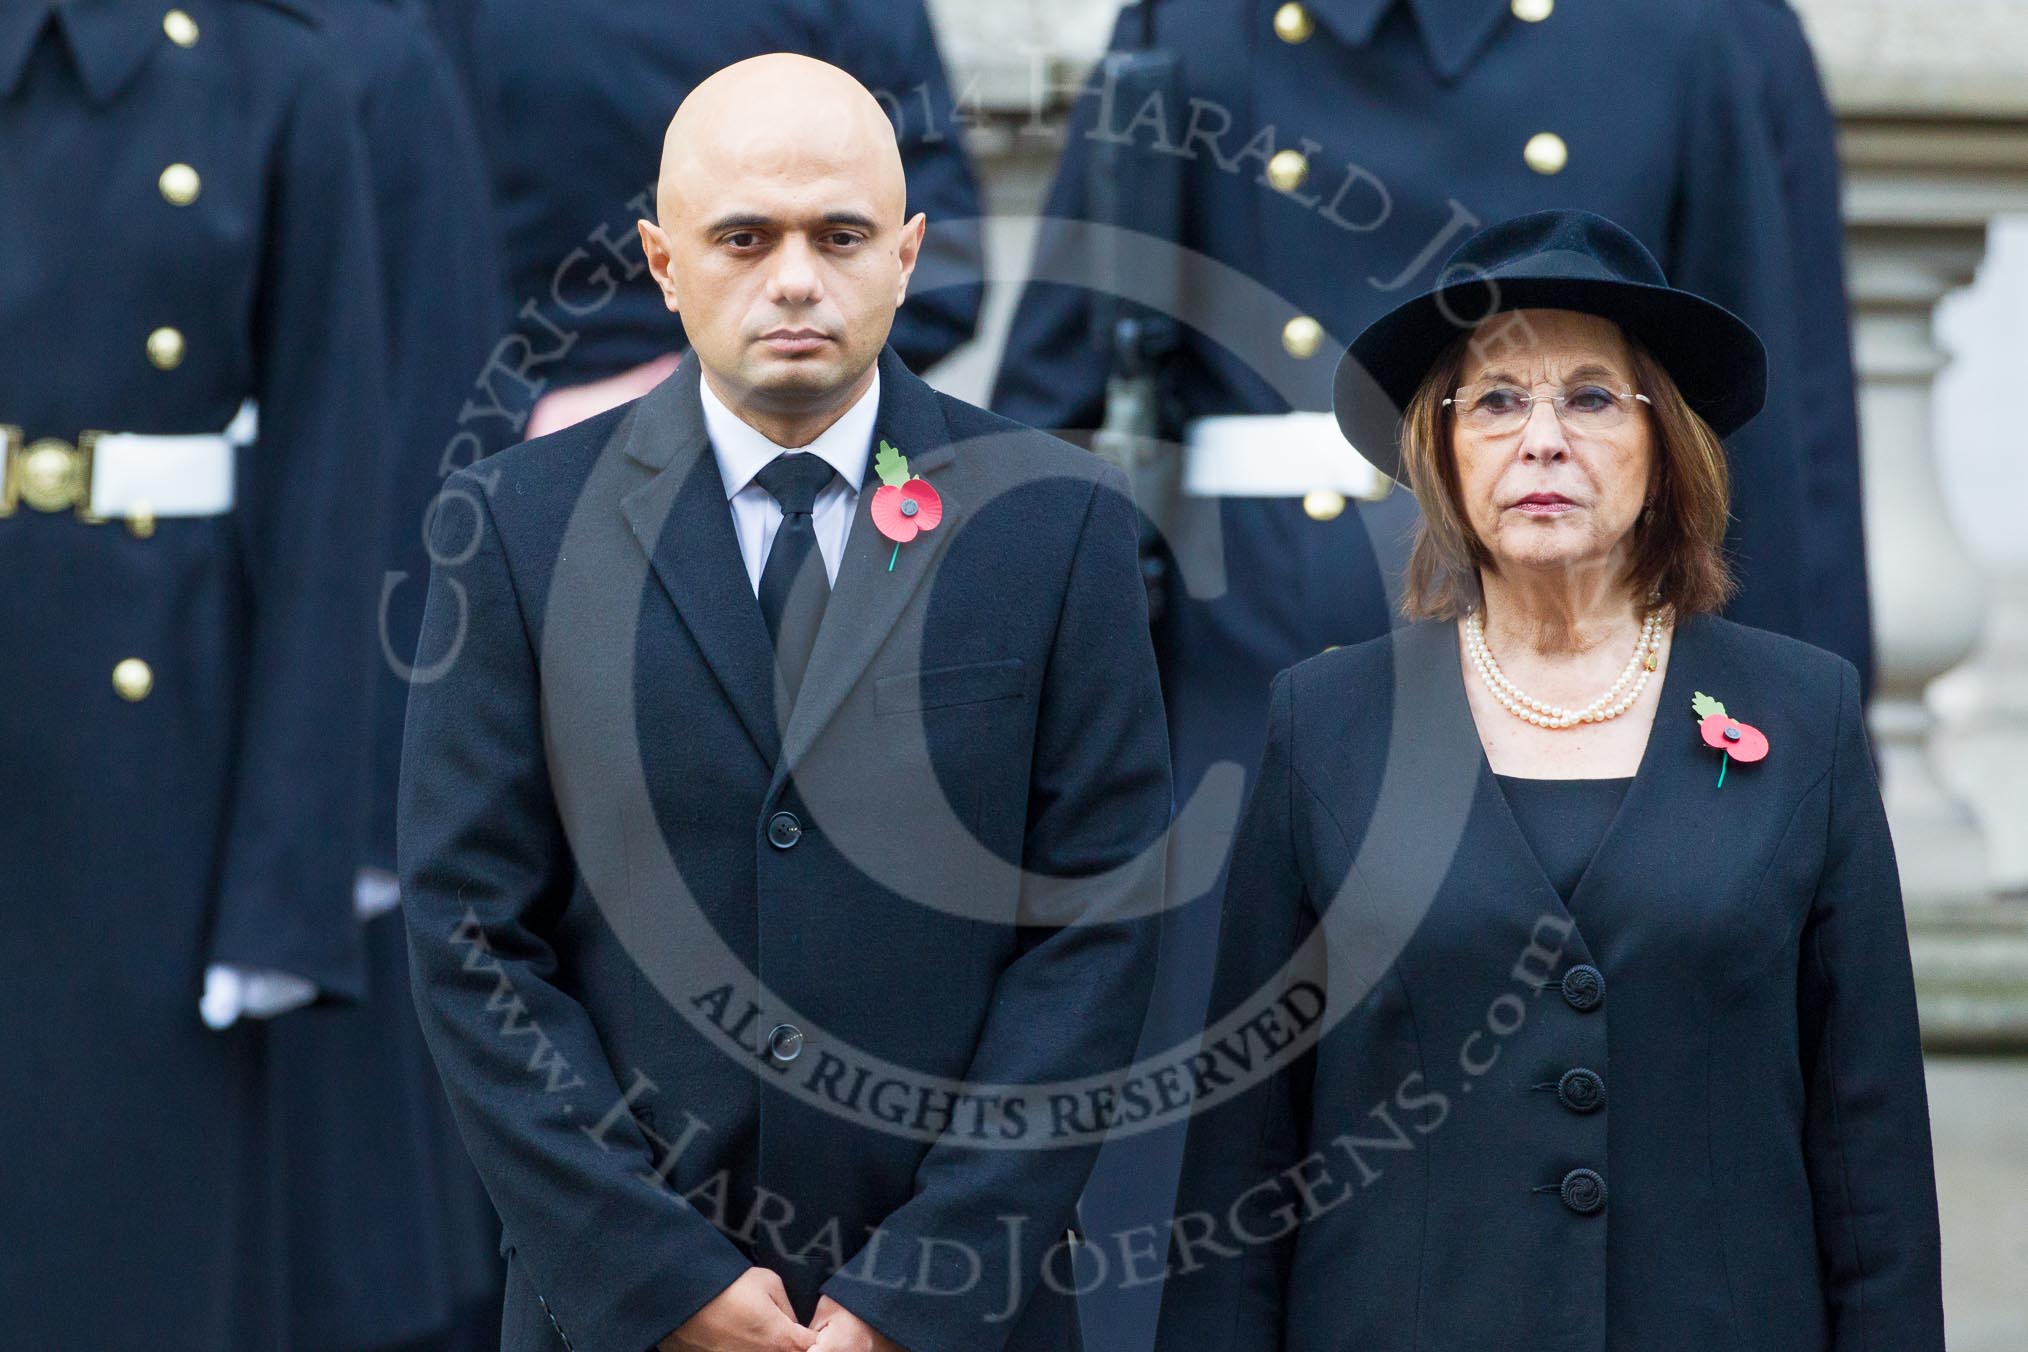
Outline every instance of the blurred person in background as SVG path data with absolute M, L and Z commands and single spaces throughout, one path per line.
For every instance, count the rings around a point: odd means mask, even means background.
M 311 0 L 337 55 L 335 65 L 354 95 L 366 153 L 385 328 L 379 351 L 387 372 L 384 441 L 369 456 L 381 498 L 382 536 L 371 563 L 378 631 L 363 651 L 334 646 L 332 661 L 355 664 L 371 698 L 361 866 L 354 897 L 366 958 L 366 989 L 358 1004 L 321 1006 L 272 1028 L 268 1050 L 290 1181 L 287 1232 L 289 1347 L 296 1352 L 457 1352 L 497 1345 L 501 1266 L 498 1222 L 459 1139 L 416 1021 L 396 879 L 394 802 L 408 685 L 429 571 L 425 534 L 436 491 L 457 463 L 458 415 L 500 329 L 496 245 L 484 164 L 467 95 L 432 14 L 419 0 Z
M 0 967 L 0 1073 L 11 1087 L 0 1127 L 8 1183 L 0 1200 L 0 1304 L 9 1347 L 269 1352 L 289 1345 L 291 1162 L 265 1023 L 314 1000 L 361 998 L 369 983 L 353 890 L 358 867 L 376 555 L 381 537 L 385 323 L 367 162 L 338 51 L 313 10 L 293 0 L 201 0 L 153 7 L 116 0 L 19 0 L 0 8 L 0 323 L 9 339 L 0 367 L 0 634 L 0 859 Z

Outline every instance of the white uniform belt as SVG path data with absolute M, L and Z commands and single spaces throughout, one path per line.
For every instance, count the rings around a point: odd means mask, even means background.
M 1320 490 L 1369 501 L 1385 497 L 1393 482 L 1360 456 L 1345 439 L 1333 414 L 1326 412 L 1294 412 L 1280 415 L 1228 415 L 1201 418 L 1189 423 L 1185 436 L 1186 455 L 1182 479 L 1183 493 L 1195 497 L 1302 497 Z
M 165 435 L 86 431 L 74 445 L 51 437 L 24 444 L 17 430 L 5 428 L 5 481 L 0 514 L 9 514 L 22 504 L 40 511 L 73 510 L 84 519 L 197 517 L 229 513 L 235 502 L 235 465 L 238 450 L 253 443 L 259 430 L 256 404 L 248 399 L 225 430 L 216 434 Z

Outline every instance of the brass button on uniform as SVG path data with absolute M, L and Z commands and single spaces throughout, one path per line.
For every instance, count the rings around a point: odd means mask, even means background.
M 84 458 L 68 443 L 52 437 L 29 444 L 16 463 L 16 482 L 19 499 L 35 511 L 56 512 L 73 507 L 84 494 Z
M 162 23 L 163 29 L 170 41 L 183 48 L 193 47 L 199 39 L 199 27 L 190 15 L 182 9 L 172 8 L 165 13 Z
M 1569 156 L 1567 144 L 1560 136 L 1550 132 L 1543 132 L 1531 137 L 1524 148 L 1524 159 L 1530 168 L 1541 174 L 1552 175 L 1558 173 L 1566 166 Z
M 1321 522 L 1333 520 L 1342 514 L 1347 504 L 1346 498 L 1335 490 L 1317 489 L 1306 494 L 1303 499 L 1304 512 L 1313 520 Z
M 1516 18 L 1528 23 L 1539 23 L 1550 17 L 1554 9 L 1554 0 L 1512 0 L 1511 9 Z
M 130 702 L 139 702 L 147 698 L 152 689 L 153 677 L 151 669 L 145 661 L 137 658 L 128 658 L 119 662 L 113 669 L 112 680 L 115 691 L 121 698 Z
M 1273 19 L 1274 29 L 1278 37 L 1287 44 L 1299 44 L 1309 39 L 1314 31 L 1314 20 L 1304 5 L 1292 1 L 1278 7 Z
M 164 371 L 175 369 L 182 363 L 186 352 L 186 342 L 180 331 L 172 327 L 163 326 L 149 333 L 146 343 L 147 355 L 152 364 Z
M 1298 359 L 1307 359 L 1315 355 L 1320 348 L 1324 337 L 1322 326 L 1316 319 L 1308 316 L 1297 316 L 1286 323 L 1282 335 L 1282 344 L 1289 354 Z
M 1307 179 L 1309 168 L 1308 157 L 1298 150 L 1285 149 L 1272 156 L 1267 165 L 1266 173 L 1271 186 L 1284 193 L 1294 192 Z
M 164 169 L 158 179 L 158 187 L 164 199 L 174 206 L 188 206 L 196 200 L 201 189 L 201 179 L 196 170 L 186 163 L 171 163 Z

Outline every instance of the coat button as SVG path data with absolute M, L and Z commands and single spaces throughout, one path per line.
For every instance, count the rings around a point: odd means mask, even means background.
M 127 702 L 137 703 L 147 698 L 152 691 L 153 677 L 149 664 L 139 658 L 128 658 L 117 663 L 112 672 L 112 683 L 117 694 Z
M 196 200 L 201 190 L 201 178 L 194 168 L 186 163 L 171 163 L 163 170 L 158 179 L 158 187 L 164 199 L 174 206 L 188 206 Z
M 1579 1215 L 1592 1215 L 1606 1206 L 1607 1193 L 1606 1185 L 1601 1175 L 1591 1169 L 1579 1168 L 1570 1171 L 1564 1176 L 1560 1188 L 1560 1196 L 1567 1208 Z
M 773 815 L 768 824 L 767 837 L 771 845 L 780 850 L 790 850 L 800 841 L 802 829 L 799 819 L 794 813 L 783 811 Z
M 195 46 L 199 36 L 199 27 L 188 13 L 181 9 L 172 8 L 165 13 L 162 24 L 165 35 L 179 47 L 188 48 Z
M 165 326 L 154 330 L 147 337 L 146 350 L 149 361 L 159 369 L 166 371 L 175 369 L 181 364 L 186 353 L 186 343 L 183 335 L 175 328 Z
M 793 1025 L 784 1023 L 776 1026 L 769 1032 L 767 1044 L 770 1056 L 779 1062 L 786 1063 L 795 1060 L 802 1050 L 804 1036 L 801 1030 Z
M 1306 493 L 1302 501 L 1305 513 L 1310 519 L 1321 522 L 1333 520 L 1343 513 L 1347 504 L 1345 496 L 1330 489 L 1317 489 Z
M 1596 967 L 1585 964 L 1571 967 L 1561 979 L 1561 989 L 1564 1000 L 1574 1009 L 1587 1012 L 1597 1008 L 1604 1000 L 1604 982 L 1602 974 Z
M 1524 147 L 1524 160 L 1531 169 L 1546 176 L 1558 174 L 1566 166 L 1569 156 L 1567 144 L 1560 136 L 1550 132 L 1542 132 L 1531 137 Z
M 1274 15 L 1273 24 L 1277 36 L 1286 43 L 1299 44 L 1309 39 L 1314 31 L 1314 20 L 1304 5 L 1292 1 L 1278 7 Z
M 1550 17 L 1554 9 L 1554 0 L 1512 0 L 1511 11 L 1516 18 L 1524 22 L 1539 23 Z
M 1321 347 L 1324 337 L 1324 331 L 1319 321 L 1310 316 L 1300 315 L 1291 319 L 1285 324 L 1282 334 L 1282 343 L 1288 354 L 1300 360 L 1314 356 Z
M 1591 1113 L 1604 1106 L 1606 1093 L 1602 1078 L 1589 1069 L 1577 1068 L 1566 1072 L 1559 1080 L 1557 1088 L 1558 1097 L 1565 1107 L 1579 1114 Z
M 1308 157 L 1298 150 L 1285 149 L 1278 152 L 1269 159 L 1266 169 L 1266 175 L 1272 187 L 1284 193 L 1294 192 L 1307 178 L 1309 170 Z

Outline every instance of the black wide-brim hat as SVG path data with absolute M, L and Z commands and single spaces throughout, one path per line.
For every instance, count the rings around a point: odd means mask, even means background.
M 1613 222 L 1587 211 L 1559 210 L 1529 214 L 1482 229 L 1460 244 L 1439 274 L 1439 286 L 1375 320 L 1354 340 L 1335 371 L 1334 408 L 1342 433 L 1365 459 L 1396 480 L 1402 480 L 1398 435 L 1401 415 L 1434 364 L 1452 343 L 1491 315 L 1529 309 L 1571 310 L 1607 319 L 1647 349 L 1668 372 L 1690 406 L 1722 437 L 1745 425 L 1765 403 L 1767 352 L 1755 331 L 1731 311 L 1694 293 L 1670 287 L 1661 267 L 1637 238 Z

